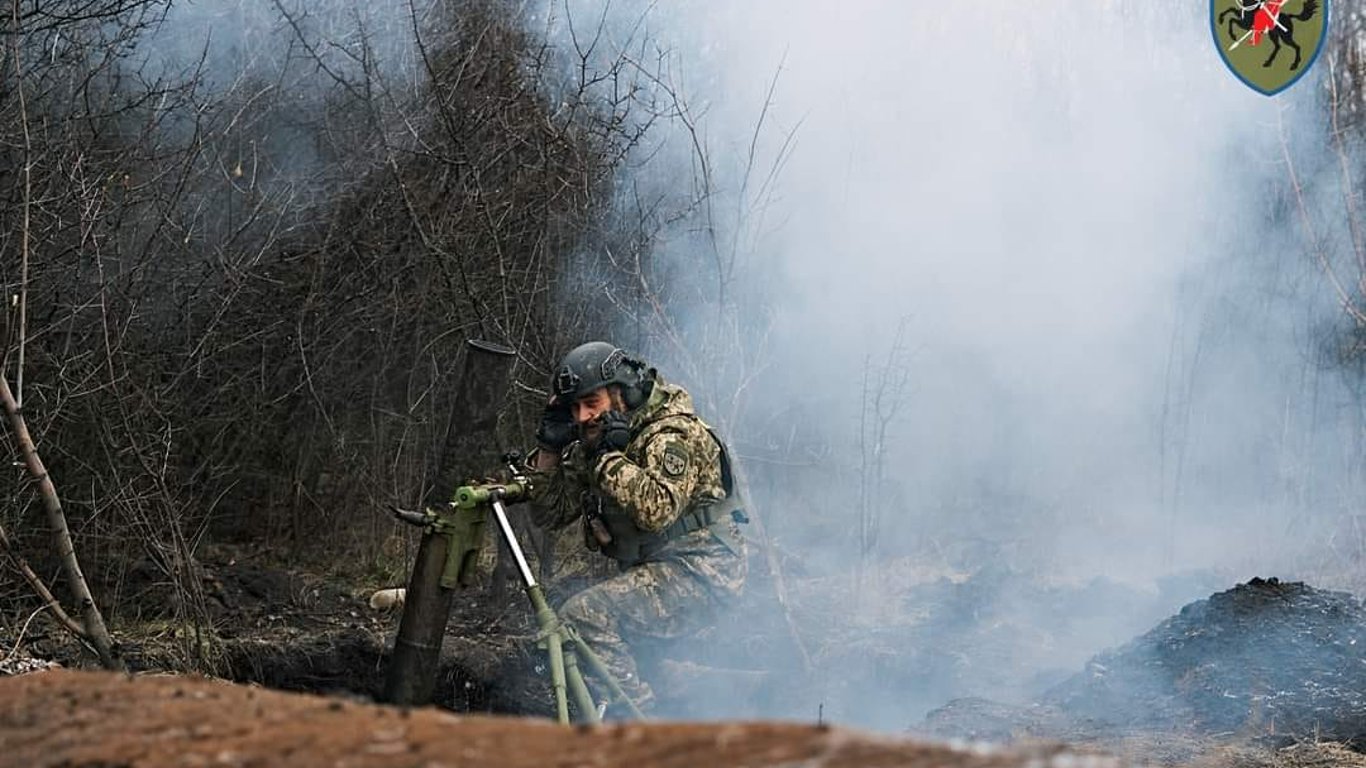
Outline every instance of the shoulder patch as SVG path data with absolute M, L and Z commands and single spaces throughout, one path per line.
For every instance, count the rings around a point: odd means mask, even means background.
M 677 443 L 673 443 L 665 447 L 661 463 L 664 474 L 671 477 L 680 477 L 686 472 L 689 461 L 689 454 L 683 446 Z

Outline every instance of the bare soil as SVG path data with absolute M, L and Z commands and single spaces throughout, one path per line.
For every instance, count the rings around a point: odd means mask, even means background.
M 0 679 L 0 766 L 41 768 L 149 768 L 153 766 L 273 766 L 428 767 L 453 766 L 503 768 L 567 766 L 692 768 L 696 766 L 942 766 L 946 768 L 1105 767 L 1122 765 L 1112 758 L 1073 755 L 1057 747 L 993 752 L 928 744 L 821 726 L 771 723 L 638 723 L 592 727 L 568 727 L 537 719 L 458 715 L 434 709 L 404 709 L 178 676 L 130 676 L 99 672 L 56 670 Z
M 731 703 L 709 711 L 664 710 L 667 714 L 730 719 L 718 724 L 643 723 L 570 730 L 548 722 L 550 698 L 523 599 L 514 589 L 500 601 L 485 589 L 459 594 L 444 647 L 436 703 L 446 709 L 407 710 L 365 703 L 377 695 L 397 614 L 373 611 L 365 602 L 372 588 L 349 591 L 326 579 L 229 553 L 204 562 L 205 585 L 214 602 L 213 631 L 219 681 L 165 674 L 178 669 L 175 649 L 185 645 L 181 629 L 155 620 L 120 627 L 119 636 L 136 677 L 46 669 L 48 658 L 79 666 L 66 636 L 36 620 L 17 651 L 1 645 L 0 683 L 0 766 L 321 765 L 375 766 L 506 765 L 787 765 L 1098 766 L 1147 765 L 1192 768 L 1366 768 L 1366 756 L 1349 748 L 1360 743 L 1360 690 L 1366 690 L 1359 635 L 1366 613 L 1355 597 L 1259 579 L 1195 603 L 1119 649 L 1105 653 L 1030 706 L 1011 705 L 981 697 L 954 700 L 935 709 L 915 731 L 921 742 L 811 725 L 745 722 L 746 700 L 771 700 L 781 676 L 695 663 L 684 656 L 657 668 L 659 688 L 687 700 Z M 970 633 L 952 636 L 953 620 L 979 583 L 935 583 L 920 589 L 946 591 L 941 602 L 920 594 L 917 604 L 932 608 L 915 631 L 887 638 L 888 663 L 899 669 L 943 670 L 915 648 L 956 648 L 964 653 L 951 682 L 1008 693 L 1012 680 L 982 675 L 999 644 Z M 931 745 L 945 739 L 1015 744 L 987 751 Z M 931 695 L 937 688 L 920 678 L 890 682 L 895 690 Z M 766 628 L 759 653 L 771 653 L 782 632 Z

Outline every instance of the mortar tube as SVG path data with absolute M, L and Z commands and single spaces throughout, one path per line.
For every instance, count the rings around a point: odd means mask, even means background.
M 467 349 L 442 446 L 440 461 L 434 472 L 435 480 L 427 499 L 428 507 L 447 503 L 461 480 L 478 474 L 497 460 L 495 433 L 498 411 L 508 387 L 515 351 L 490 342 L 470 340 Z M 440 652 L 449 616 L 452 591 L 439 586 L 450 544 L 448 537 L 428 531 L 422 538 L 407 589 L 403 613 L 384 684 L 383 701 L 401 705 L 424 705 L 431 702 L 439 668 Z
M 406 593 L 400 627 L 386 674 L 383 701 L 400 705 L 424 705 L 431 702 L 438 670 L 441 646 L 449 616 L 452 591 L 439 587 L 449 545 L 448 537 L 428 530 L 421 539 Z

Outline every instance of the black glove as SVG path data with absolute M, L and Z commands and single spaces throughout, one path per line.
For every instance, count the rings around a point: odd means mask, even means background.
M 558 398 L 554 398 L 546 407 L 541 421 L 535 436 L 540 444 L 556 451 L 561 451 L 577 438 L 578 431 L 568 406 L 560 403 Z
M 624 451 L 630 440 L 629 419 L 622 413 L 611 409 L 597 418 L 601 430 L 596 449 L 599 454 L 611 451 Z

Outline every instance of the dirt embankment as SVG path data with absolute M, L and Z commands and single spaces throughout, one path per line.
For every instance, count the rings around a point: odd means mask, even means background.
M 1109 757 L 1072 755 L 1054 747 L 1012 752 L 957 749 L 815 725 L 764 723 L 693 724 L 639 723 L 597 727 L 563 727 L 544 720 L 457 715 L 432 709 L 409 710 L 168 675 L 133 677 L 103 673 L 60 670 L 0 680 L 0 766 L 31 768 L 143 768 L 170 766 L 217 766 L 247 768 L 259 766 L 389 768 L 594 766 L 599 768 L 769 766 L 896 766 L 960 768 L 1117 768 L 1122 764 Z
M 639 724 L 578 731 L 531 719 L 478 717 L 469 713 L 548 714 L 549 697 L 525 606 L 518 594 L 499 601 L 478 590 L 458 595 L 439 673 L 438 702 L 465 715 L 357 704 L 379 692 L 387 637 L 397 616 L 369 610 L 361 592 L 344 590 L 325 580 L 229 555 L 206 566 L 208 592 L 213 600 L 218 673 L 237 680 L 333 697 L 303 696 L 171 676 L 122 677 L 59 671 L 0 680 L 0 766 L 321 765 L 385 766 L 496 765 L 843 765 L 1046 766 L 1066 753 L 1057 748 L 984 754 L 809 726 L 734 722 L 724 725 Z M 915 731 L 930 738 L 1065 743 L 1075 750 L 1118 755 L 1133 764 L 1209 768 L 1366 768 L 1366 711 L 1366 607 L 1353 595 L 1260 578 L 1192 603 L 1126 643 L 1096 656 L 1083 669 L 1023 699 L 1021 673 L 1040 666 L 1027 650 L 1048 639 L 1024 634 L 1031 621 L 1056 620 L 1058 636 L 1086 616 L 1074 595 L 988 574 L 962 583 L 934 582 L 913 590 L 923 612 L 911 626 L 851 628 L 848 653 L 885 650 L 877 678 L 844 673 L 866 667 L 827 655 L 819 663 L 848 677 L 844 700 L 881 692 L 904 700 L 889 710 L 889 731 L 905 727 L 919 699 L 939 704 Z M 774 696 L 788 690 L 800 706 L 806 681 L 799 676 L 699 665 L 681 656 L 655 668 L 658 690 L 709 705 L 706 711 L 663 710 L 700 718 L 776 710 Z M 15 654 L 0 645 L 0 675 L 42 668 L 47 658 L 79 662 L 66 635 L 37 621 Z M 121 634 L 131 668 L 148 672 L 176 669 L 177 625 L 166 630 Z M 783 628 L 757 632 L 755 611 L 746 611 L 756 651 L 770 654 Z M 965 689 L 982 695 L 947 701 L 943 693 Z M 1124 597 L 1102 589 L 1095 601 L 1110 603 Z M 1091 757 L 1071 765 L 1119 765 Z M 829 705 L 836 718 L 855 709 Z M 997 604 L 1023 609 L 1002 614 Z

